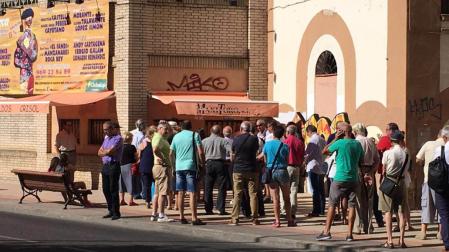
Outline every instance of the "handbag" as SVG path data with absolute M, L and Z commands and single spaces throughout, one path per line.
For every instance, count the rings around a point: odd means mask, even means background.
M 405 162 L 404 163 L 402 167 L 399 175 L 395 180 L 386 176 L 384 178 L 379 188 L 385 195 L 400 202 L 402 201 L 402 196 L 399 186 L 400 181 L 402 177 L 402 175 L 408 162 L 408 154 L 406 154 Z
M 283 143 L 281 142 L 278 148 L 275 156 L 273 162 L 271 169 L 265 169 L 265 170 L 262 176 L 261 181 L 264 184 L 270 184 L 272 180 L 272 176 L 274 171 L 275 171 L 275 165 L 281 149 L 283 145 Z

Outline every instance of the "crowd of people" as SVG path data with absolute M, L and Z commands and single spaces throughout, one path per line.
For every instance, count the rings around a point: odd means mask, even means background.
M 297 226 L 298 203 L 298 189 L 304 186 L 305 179 L 312 194 L 313 208 L 308 217 L 326 216 L 326 222 L 322 233 L 317 236 L 316 240 L 327 240 L 332 238 L 331 227 L 336 220 L 348 226 L 347 242 L 354 239 L 353 233 L 360 235 L 374 233 L 373 216 L 378 228 L 386 226 L 387 240 L 382 246 L 386 248 L 407 247 L 404 240 L 406 230 L 413 230 L 410 219 L 408 192 L 412 180 L 410 175 L 412 155 L 407 148 L 404 135 L 396 123 L 388 123 L 385 135 L 378 140 L 368 137 L 367 127 L 359 122 L 352 126 L 344 121 L 336 124 L 336 132 L 326 138 L 319 134 L 315 126 L 309 125 L 303 129 L 302 125 L 291 122 L 286 125 L 279 124 L 275 121 L 258 120 L 254 123 L 247 121 L 241 123 L 239 133 L 228 126 L 213 125 L 207 137 L 204 130 L 195 132 L 190 121 L 186 120 L 180 123 L 160 121 L 158 125 L 146 127 L 139 118 L 135 130 L 121 134 L 119 124 L 108 121 L 103 126 L 105 139 L 98 153 L 103 162 L 102 177 L 103 190 L 108 206 L 108 212 L 103 218 L 120 219 L 120 205 L 138 205 L 133 201 L 137 198 L 144 199 L 148 208 L 152 209 L 151 221 L 164 222 L 173 222 L 165 213 L 166 208 L 179 211 L 179 220 L 182 224 L 205 225 L 204 221 L 198 218 L 198 201 L 203 200 L 206 214 L 230 215 L 229 225 L 239 225 L 241 213 L 251 220 L 252 225 L 260 225 L 259 217 L 266 215 L 264 204 L 273 203 L 274 215 L 273 228 L 284 226 L 291 227 Z M 445 157 L 449 162 L 449 125 L 440 130 L 437 140 L 426 142 L 416 156 L 416 162 L 424 166 L 424 182 L 422 186 L 422 198 L 421 231 L 415 239 L 428 239 L 427 229 L 429 224 L 440 223 L 437 238 L 444 241 L 446 251 L 449 251 L 449 197 L 435 192 L 427 184 L 429 163 L 441 154 L 441 149 L 444 145 Z M 226 198 L 228 190 L 232 191 L 232 213 L 226 212 Z M 188 194 L 191 217 L 189 221 L 184 214 L 186 193 Z M 400 231 L 399 242 L 395 244 L 391 234 Z M 214 188 L 217 188 L 217 201 L 213 202 Z M 390 191 L 388 185 L 394 184 L 395 189 Z M 129 193 L 129 201 L 125 201 L 125 193 Z M 62 153 L 65 159 L 69 156 Z M 326 210 L 326 196 L 328 201 Z

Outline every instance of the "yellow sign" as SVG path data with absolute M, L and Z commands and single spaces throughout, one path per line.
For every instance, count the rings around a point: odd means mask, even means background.
M 0 17 L 0 94 L 43 94 L 58 91 L 81 92 L 91 92 L 107 90 L 107 83 L 109 48 L 109 4 L 107 0 L 89 0 L 85 0 L 84 4 L 60 4 L 48 9 L 44 6 L 26 7 L 22 9 L 8 9 L 5 16 Z

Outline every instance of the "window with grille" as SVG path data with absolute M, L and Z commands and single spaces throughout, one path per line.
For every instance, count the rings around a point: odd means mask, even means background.
M 90 119 L 88 124 L 88 144 L 96 145 L 100 145 L 102 144 L 104 139 L 103 124 L 104 123 L 110 119 Z
M 63 124 L 64 126 L 67 122 L 71 123 L 72 127 L 72 131 L 75 136 L 77 140 L 77 144 L 80 144 L 80 120 L 78 119 L 60 119 L 59 122 L 59 130 L 60 132 L 63 128 Z

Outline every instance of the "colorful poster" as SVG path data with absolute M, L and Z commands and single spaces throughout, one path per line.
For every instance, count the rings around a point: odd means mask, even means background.
M 58 91 L 77 92 L 94 92 L 107 90 L 107 83 L 109 48 L 109 5 L 108 0 L 85 0 L 83 4 L 78 5 L 74 3 L 58 4 L 52 8 L 46 8 L 46 6 L 33 6 L 20 9 L 8 9 L 6 15 L 0 17 L 0 94 L 44 94 Z

